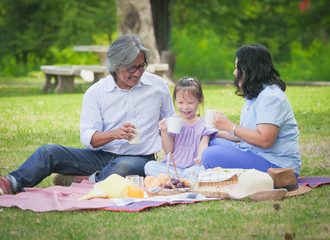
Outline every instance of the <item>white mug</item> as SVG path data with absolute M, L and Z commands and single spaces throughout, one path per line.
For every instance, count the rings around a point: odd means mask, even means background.
M 206 109 L 205 114 L 205 126 L 208 128 L 215 128 L 214 123 L 213 125 L 214 117 L 214 116 L 216 112 L 216 110 L 208 109 Z
M 181 132 L 182 126 L 182 119 L 177 117 L 169 117 L 167 121 L 167 131 L 171 133 L 179 134 Z

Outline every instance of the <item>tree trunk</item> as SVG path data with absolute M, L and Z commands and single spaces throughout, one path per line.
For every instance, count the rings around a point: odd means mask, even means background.
M 171 27 L 169 11 L 170 0 L 150 0 L 151 5 L 153 22 L 156 40 L 158 48 L 160 55 L 162 51 L 166 51 L 170 50 L 170 29 Z
M 119 18 L 118 24 L 119 22 L 118 33 L 120 35 L 130 33 L 138 35 L 141 39 L 145 45 L 151 52 L 149 63 L 160 63 L 160 55 L 157 47 L 154 30 L 153 22 L 152 18 L 151 5 L 149 0 L 116 0 L 117 14 Z
M 175 67 L 175 53 L 170 52 L 171 30 L 171 15 L 170 17 L 171 2 L 172 0 L 150 0 L 152 12 L 153 21 L 156 40 L 162 63 L 167 63 L 169 66 L 169 70 L 165 74 L 168 79 L 175 81 L 173 75 Z

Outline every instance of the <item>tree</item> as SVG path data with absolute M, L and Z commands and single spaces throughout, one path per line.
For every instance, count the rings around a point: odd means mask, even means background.
M 2 0 L 0 3 L 0 32 L 5 33 L 0 35 L 0 62 L 7 65 L 12 64 L 11 68 L 17 67 L 17 69 L 11 72 L 16 72 L 27 65 L 31 68 L 38 68 L 42 59 L 49 58 L 50 49 L 55 47 L 61 49 L 69 48 L 73 45 L 84 44 L 93 44 L 95 40 L 94 37 L 98 34 L 108 34 L 109 41 L 111 41 L 111 35 L 116 29 L 116 10 L 114 0 L 88 0 L 70 1 L 60 0 L 54 1 L 32 0 Z M 52 59 L 47 59 L 48 64 L 52 62 Z
M 175 81 L 173 76 L 175 67 L 175 61 L 176 55 L 170 50 L 171 39 L 172 21 L 172 17 L 170 11 L 173 11 L 173 6 L 174 0 L 150 0 L 152 11 L 153 24 L 154 28 L 157 45 L 159 53 L 161 57 L 161 62 L 169 64 L 169 70 L 164 74 L 173 81 Z
M 7 34 L 1 34 L 0 41 L 1 50 L 0 58 L 9 55 L 15 56 L 16 62 L 22 62 L 26 65 L 29 54 L 33 54 L 38 58 L 42 57 L 49 47 L 54 44 L 58 35 L 57 35 L 61 25 L 61 20 L 62 14 L 61 7 L 64 3 L 63 0 L 55 1 L 40 1 L 36 0 L 32 1 L 16 0 L 18 1 L 3 0 L 1 8 L 1 17 L 0 31 Z
M 162 51 L 166 51 L 170 50 L 171 30 L 170 8 L 171 0 L 150 0 L 152 12 L 152 16 L 154 29 L 158 50 L 161 55 Z
M 117 12 L 119 19 L 118 35 L 129 33 L 137 34 L 148 48 L 150 49 L 151 53 L 150 59 L 150 63 L 160 63 L 160 55 L 158 51 L 154 30 L 151 9 L 151 5 L 149 0 L 140 0 L 137 5 L 136 0 L 126 0 L 124 1 L 120 0 L 116 0 Z

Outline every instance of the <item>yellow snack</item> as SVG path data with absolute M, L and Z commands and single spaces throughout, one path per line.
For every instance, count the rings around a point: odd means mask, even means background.
M 148 189 L 150 186 L 151 182 L 155 180 L 157 178 L 154 176 L 146 176 L 144 179 L 144 184 Z
M 161 185 L 160 181 L 156 178 L 154 179 L 150 182 L 148 187 L 152 188 L 157 187 L 159 187 Z
M 161 173 L 158 175 L 158 179 L 160 183 L 160 184 L 164 185 L 168 183 L 170 181 L 170 177 L 166 174 Z
M 104 180 L 99 182 L 94 185 L 94 189 L 84 196 L 78 199 L 79 201 L 98 197 L 107 198 L 117 198 L 126 197 L 126 194 L 127 180 L 123 177 L 117 174 L 112 174 Z

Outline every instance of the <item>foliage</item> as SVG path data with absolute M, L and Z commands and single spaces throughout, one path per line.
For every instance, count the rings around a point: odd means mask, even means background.
M 225 73 L 214 66 L 218 63 L 225 67 L 233 65 L 233 57 L 236 49 L 242 45 L 256 42 L 263 44 L 271 51 L 275 64 L 279 68 L 284 79 L 288 81 L 329 81 L 329 73 L 328 66 L 330 62 L 327 54 L 330 50 L 327 38 L 328 27 L 330 23 L 330 18 L 327 12 L 329 6 L 327 0 L 312 1 L 309 10 L 303 13 L 299 6 L 299 1 L 272 0 L 262 1 L 250 0 L 212 1 L 195 1 L 184 0 L 175 2 L 173 14 L 172 49 L 177 55 L 177 66 L 175 74 L 179 77 L 185 75 L 187 71 L 195 75 L 200 79 L 210 80 L 227 78 L 232 79 L 232 75 L 227 72 L 232 72 L 232 67 Z M 199 70 L 194 66 L 202 60 L 203 72 Z M 199 45 L 204 42 L 208 43 L 207 50 Z M 188 50 L 184 46 L 189 46 Z M 213 55 L 217 55 L 216 60 Z
M 289 61 L 283 61 L 278 64 L 277 68 L 280 73 L 283 80 L 294 81 L 329 81 L 330 71 L 329 65 L 330 63 L 329 57 L 330 53 L 330 47 L 329 43 L 326 45 L 318 41 L 314 41 L 308 47 L 304 48 L 302 44 L 298 42 L 291 42 L 290 52 L 291 60 Z
M 74 55 L 73 50 L 65 50 L 65 48 L 72 49 L 72 45 L 95 44 L 108 44 L 111 39 L 111 34 L 116 30 L 116 17 L 114 0 L 89 0 L 69 1 L 61 0 L 53 1 L 31 0 L 19 0 L 15 1 L 7 0 L 0 1 L 0 31 L 5 33 L 0 35 L 0 63 L 5 68 L 1 70 L 1 75 L 12 75 L 16 76 L 25 75 L 30 70 L 37 70 L 42 63 L 53 64 L 62 56 L 53 55 L 54 51 L 61 54 L 65 52 L 74 57 L 74 61 L 79 64 L 79 54 Z M 61 59 L 60 63 L 72 63 L 71 61 L 65 62 L 65 59 Z M 95 40 L 96 36 L 104 40 Z
M 206 1 L 190 0 L 171 1 L 170 7 L 171 17 L 171 50 L 177 55 L 175 76 L 192 75 L 202 80 L 232 79 L 234 55 L 237 48 L 245 44 L 258 42 L 265 45 L 271 52 L 276 66 L 285 80 L 290 81 L 329 81 L 329 71 L 327 66 L 330 65 L 328 35 L 330 20 L 328 0 L 312 0 L 305 10 L 298 6 L 304 0 L 210 0 Z M 31 0 L 1 0 L 0 5 L 0 31 L 7 34 L 0 34 L 0 76 L 20 76 L 27 75 L 29 71 L 38 70 L 41 64 L 97 64 L 97 58 L 92 54 L 75 53 L 72 49 L 72 45 L 107 45 L 115 38 L 117 22 L 115 0 L 61 0 L 53 1 Z
M 309 194 L 277 201 L 269 201 L 261 202 L 225 200 L 167 206 L 149 209 L 139 213 L 129 212 L 115 212 L 96 210 L 39 213 L 15 208 L 0 208 L 1 239 L 257 239 L 329 239 L 329 186 L 316 187 Z M 0 79 L 0 171 L 3 176 L 17 168 L 42 144 L 55 143 L 73 147 L 82 147 L 79 138 L 79 118 L 83 93 L 87 86 L 77 84 L 76 93 L 70 94 L 44 94 L 39 92 L 43 79 L 37 75 L 30 78 Z M 299 138 L 303 165 L 301 175 L 306 176 L 328 176 L 329 172 L 330 114 L 329 97 L 329 87 L 297 87 L 289 86 L 286 93 L 294 110 L 300 129 Z M 233 86 L 218 86 L 204 85 L 203 89 L 205 97 L 204 108 L 212 108 L 221 110 L 233 121 L 238 122 L 240 110 L 243 104 L 243 99 L 235 95 Z M 40 183 L 38 187 L 52 187 L 53 174 Z M 203 108 L 200 115 L 204 115 Z
M 186 30 L 179 30 L 173 26 L 172 33 L 172 51 L 176 53 L 176 62 L 175 77 L 178 79 L 184 76 L 190 76 L 195 77 L 201 81 L 217 80 L 222 79 L 234 79 L 233 75 L 235 58 L 235 52 L 237 49 L 231 42 L 224 38 L 220 37 L 210 30 L 206 30 L 198 34 L 192 34 Z M 290 56 L 288 59 L 281 61 L 274 59 L 275 68 L 280 72 L 281 76 L 284 81 L 329 81 L 330 71 L 330 61 L 329 57 L 330 51 L 330 45 L 316 40 L 307 47 L 296 41 L 291 42 L 288 54 Z
M 206 30 L 197 34 L 192 34 L 185 30 L 181 31 L 173 27 L 172 32 L 172 51 L 177 52 L 176 61 L 175 77 L 179 78 L 186 76 L 196 77 L 201 81 L 216 79 L 220 76 L 226 79 L 231 79 L 234 68 L 235 56 L 235 49 L 228 48 L 228 40 L 222 38 L 218 36 L 211 30 Z
M 28 60 L 28 55 L 32 53 L 40 58 L 53 43 L 57 36 L 57 32 L 60 30 L 61 14 L 60 8 L 64 1 L 63 0 L 55 1 L 22 0 L 14 1 L 5 0 L 0 2 L 2 11 L 1 12 L 1 20 L 0 31 L 7 34 L 1 34 L 0 43 L 2 56 L 6 56 L 12 53 L 17 61 L 26 64 Z

